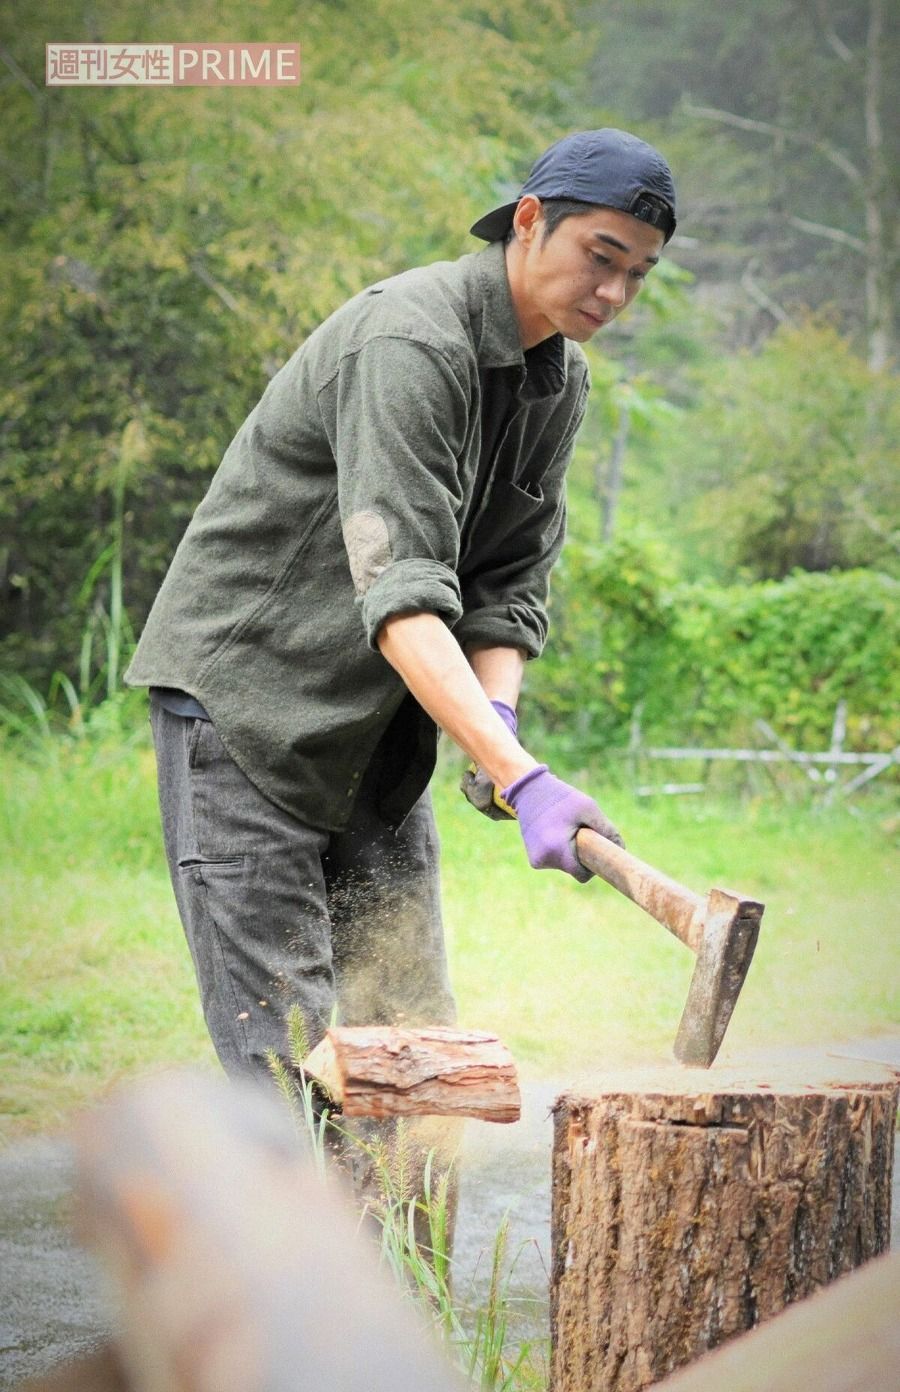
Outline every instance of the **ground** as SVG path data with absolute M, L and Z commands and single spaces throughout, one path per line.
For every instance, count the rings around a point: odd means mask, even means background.
M 65 1212 L 71 1164 L 63 1136 L 73 1112 L 96 1100 L 111 1084 L 153 1066 L 213 1063 L 160 848 L 150 748 L 113 742 L 99 747 L 50 745 L 42 758 L 28 761 L 0 748 L 0 845 L 3 936 L 0 942 L 0 1129 L 10 1141 L 0 1160 L 0 1391 L 103 1337 L 109 1318 L 95 1270 L 66 1235 Z M 511 1211 L 510 1254 L 518 1259 L 509 1290 L 523 1316 L 519 1333 L 546 1335 L 550 1103 L 559 1093 L 589 1082 L 588 1069 L 662 1058 L 674 1039 L 694 961 L 682 945 L 606 885 L 529 871 L 515 827 L 478 817 L 456 791 L 459 768 L 448 763 L 434 786 L 444 854 L 444 901 L 453 978 L 463 1025 L 495 1031 L 510 1048 L 526 1081 L 524 1118 L 514 1126 L 467 1125 L 455 1291 L 463 1303 L 483 1292 L 489 1276 L 486 1251 L 507 1208 Z M 892 931 L 898 894 L 897 819 L 886 798 L 833 807 L 776 800 L 640 800 L 598 773 L 587 781 L 638 854 L 697 890 L 730 883 L 767 902 L 760 945 L 725 1041 L 731 1049 L 822 1047 L 822 1039 L 868 1039 L 877 1056 L 890 1032 L 898 1062 L 898 938 Z
M 101 1276 L 92 1259 L 74 1244 L 68 1230 L 68 1199 L 72 1170 L 71 1150 L 64 1136 L 26 1139 L 0 1155 L 0 1392 L 10 1392 L 22 1378 L 44 1371 L 64 1359 L 93 1348 L 109 1334 L 113 1321 Z M 552 1139 L 550 1106 L 561 1091 L 589 1083 L 589 1078 L 572 1077 L 526 1081 L 523 1086 L 523 1116 L 519 1123 L 507 1126 L 468 1123 L 465 1144 L 456 1250 L 455 1292 L 463 1303 L 483 1296 L 489 1274 L 490 1255 L 485 1246 L 507 1212 L 511 1221 L 508 1253 L 516 1262 L 508 1290 L 520 1338 L 547 1337 L 547 1281 L 550 1211 L 549 1161 Z M 805 1060 L 823 1053 L 887 1061 L 900 1069 L 900 1035 L 832 1044 L 826 1049 L 795 1049 L 792 1054 L 801 1070 Z M 900 1250 L 900 1175 L 895 1173 L 892 1247 Z

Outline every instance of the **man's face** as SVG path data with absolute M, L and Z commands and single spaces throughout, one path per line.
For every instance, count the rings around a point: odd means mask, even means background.
M 515 238 L 509 249 L 510 286 L 526 349 L 556 332 L 582 343 L 588 340 L 634 299 L 663 248 L 663 232 L 621 211 L 602 208 L 565 218 L 545 241 L 545 223 L 538 199 L 528 196 L 521 201 L 514 220 Z

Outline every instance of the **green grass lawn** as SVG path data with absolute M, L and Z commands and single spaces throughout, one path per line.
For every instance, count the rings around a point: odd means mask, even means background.
M 55 1126 L 122 1076 L 169 1063 L 212 1060 L 162 855 L 150 749 L 136 741 L 124 747 L 50 745 L 41 764 L 0 752 L 3 926 L 0 944 L 0 1065 L 4 1135 Z M 831 1040 L 882 1031 L 900 1025 L 897 826 L 877 804 L 860 801 L 855 814 L 839 807 L 826 812 L 763 801 L 712 804 L 694 799 L 662 799 L 650 804 L 596 784 L 591 788 L 623 831 L 631 849 L 699 891 L 717 884 L 755 894 L 768 904 L 758 954 L 729 1031 L 729 1049 Z M 583 887 L 558 874 L 530 870 L 514 825 L 491 823 L 474 813 L 455 790 L 456 760 L 435 781 L 444 852 L 445 911 L 454 980 L 463 1024 L 497 1030 L 526 1071 L 573 1079 L 596 1067 L 664 1056 L 672 1045 L 694 959 L 674 938 L 597 880 Z
M 775 802 L 717 803 L 671 798 L 649 802 L 595 785 L 590 788 L 623 833 L 630 850 L 699 892 L 716 885 L 753 895 L 767 904 L 759 945 L 726 1039 L 729 1051 L 831 1040 L 900 1028 L 900 943 L 896 910 L 900 881 L 895 829 L 887 817 L 791 808 Z M 464 1021 L 498 1030 L 521 1062 L 561 1074 L 667 1055 L 674 1040 L 695 959 L 681 943 L 604 883 L 594 880 L 583 886 L 562 876 L 529 871 L 514 827 L 471 818 L 444 786 L 438 798 L 447 851 L 445 859 L 446 904 Z

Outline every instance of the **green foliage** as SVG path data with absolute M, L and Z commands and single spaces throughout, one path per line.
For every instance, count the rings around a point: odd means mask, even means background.
M 667 590 L 673 581 L 658 545 L 627 539 L 602 547 L 572 543 L 566 547 L 554 577 L 551 616 L 551 642 L 540 663 L 528 669 L 527 704 L 530 711 L 539 712 L 547 732 L 562 738 L 588 762 L 614 743 L 620 743 L 634 707 L 644 701 L 658 683 L 663 682 L 676 622 L 676 611 Z
M 368 283 L 412 265 L 474 249 L 466 230 L 476 215 L 497 202 L 569 116 L 586 32 L 569 0 L 554 0 L 536 10 L 523 0 L 425 7 L 411 0 L 296 6 L 277 0 L 257 14 L 234 2 L 148 9 L 133 3 L 59 7 L 48 0 L 18 17 L 0 113 L 15 158 L 0 179 L 0 418 L 0 649 L 7 665 L 43 688 L 54 669 L 73 670 L 86 620 L 79 585 L 95 558 L 116 542 L 122 565 L 117 596 L 110 571 L 98 583 L 97 596 L 108 612 L 122 599 L 138 628 L 186 524 L 234 432 L 281 363 L 327 314 Z M 48 89 L 43 86 L 44 42 L 53 29 L 76 40 L 207 39 L 298 37 L 303 51 L 303 79 L 299 89 Z
M 673 583 L 657 544 L 628 541 L 601 548 L 571 544 L 564 553 L 554 590 L 552 642 L 542 662 L 529 670 L 528 701 L 546 732 L 584 761 L 627 742 L 631 714 L 640 705 L 644 729 L 652 739 L 684 744 L 742 742 L 756 717 L 767 719 L 794 747 L 826 747 L 838 699 L 847 700 L 849 743 L 889 750 L 900 736 L 895 717 L 900 705 L 900 681 L 894 656 L 900 646 L 900 583 L 879 573 L 861 570 L 827 574 L 796 573 L 783 581 L 731 586 Z
M 668 442 L 668 485 L 676 528 L 710 567 L 725 575 L 740 567 L 752 578 L 781 578 L 797 567 L 812 570 L 868 565 L 898 573 L 900 497 L 900 401 L 894 377 L 870 370 L 832 326 L 811 321 L 801 326 L 780 328 L 757 354 L 745 353 L 698 370 L 695 377 L 696 400 L 693 408 L 673 423 Z
M 669 257 L 655 270 L 638 302 L 590 351 L 595 390 L 570 477 L 570 548 L 555 586 L 553 649 L 531 678 L 545 727 L 591 749 L 622 741 L 633 706 L 673 733 L 684 708 L 694 728 L 738 730 L 745 709 L 820 737 L 834 692 L 847 689 L 873 728 L 889 691 L 847 676 L 849 657 L 797 684 L 783 665 L 775 688 L 760 691 L 750 664 L 696 681 L 687 671 L 718 673 L 732 602 L 676 589 L 676 576 L 722 582 L 789 577 L 795 569 L 865 568 L 896 574 L 900 415 L 893 377 L 869 371 L 833 325 L 804 318 L 803 302 L 857 327 L 862 267 L 846 244 L 811 239 L 789 222 L 797 212 L 858 232 L 863 184 L 848 190 L 821 148 L 788 141 L 773 160 L 769 137 L 689 119 L 679 108 L 682 94 L 794 127 L 814 111 L 822 134 L 862 168 L 868 158 L 861 102 L 869 5 L 765 1 L 760 16 L 711 11 L 706 1 L 607 0 L 586 10 L 568 0 L 423 5 L 416 0 L 314 1 L 300 14 L 284 0 L 251 12 L 235 3 L 67 5 L 46 0 L 18 16 L 0 96 L 0 115 L 15 156 L 0 177 L 0 658 L 13 677 L 3 685 L 0 721 L 37 745 L 62 726 L 72 735 L 130 711 L 113 701 L 134 625 L 139 628 L 177 543 L 230 438 L 282 362 L 326 314 L 372 279 L 474 246 L 465 231 L 474 216 L 512 193 L 536 151 L 564 129 L 612 121 L 659 142 L 675 165 L 684 210 L 673 254 L 699 270 L 698 283 Z M 48 89 L 42 86 L 44 40 L 53 31 L 75 39 L 154 39 L 164 30 L 172 38 L 301 39 L 304 77 L 299 89 Z M 775 321 L 740 289 L 750 272 L 788 303 L 795 322 L 764 343 Z M 621 486 L 609 474 L 612 441 L 628 427 Z M 899 41 L 895 15 L 886 17 L 884 70 Z M 724 338 L 755 345 L 733 359 L 717 350 Z M 606 518 L 615 548 L 594 552 Z M 892 210 L 893 184 L 885 180 L 883 209 Z M 602 109 L 582 100 L 591 83 Z M 846 622 L 840 600 L 828 624 Z
M 145 695 L 121 686 L 120 676 L 135 639 L 122 601 L 124 477 L 121 471 L 114 493 L 113 541 L 94 562 L 82 583 L 77 599 L 79 612 L 85 614 L 78 655 L 78 670 L 74 679 L 59 669 L 50 677 L 46 695 L 19 672 L 0 674 L 0 736 L 13 736 L 38 759 L 58 761 L 64 741 L 101 741 L 116 734 L 126 741 L 133 735 L 138 711 L 144 710 Z M 102 579 L 108 578 L 106 589 L 107 607 L 100 595 Z
M 895 658 L 900 642 L 900 584 L 888 577 L 862 570 L 828 574 L 795 573 L 782 583 L 764 582 L 744 587 L 684 586 L 674 595 L 679 621 L 671 678 L 675 704 L 659 714 L 659 727 L 672 737 L 680 732 L 718 740 L 722 734 L 737 735 L 757 716 L 763 716 L 796 748 L 826 748 L 838 700 L 848 704 L 848 742 L 852 747 L 889 750 L 899 738 L 900 678 Z

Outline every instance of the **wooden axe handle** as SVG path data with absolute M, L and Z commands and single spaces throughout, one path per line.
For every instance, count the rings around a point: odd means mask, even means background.
M 643 909 L 696 953 L 701 943 L 706 900 L 594 831 L 582 826 L 576 834 L 577 856 L 584 867 L 600 877 Z

